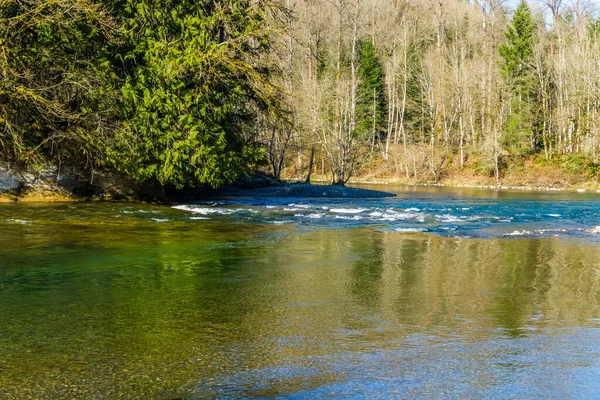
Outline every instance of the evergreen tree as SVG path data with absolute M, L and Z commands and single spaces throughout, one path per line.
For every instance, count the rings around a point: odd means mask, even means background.
M 381 134 L 385 119 L 386 103 L 384 88 L 385 81 L 383 68 L 379 59 L 375 52 L 375 48 L 370 40 L 363 40 L 359 42 L 358 55 L 358 69 L 359 83 L 357 89 L 357 120 L 356 133 L 363 138 L 373 136 L 377 137 Z
M 124 128 L 118 133 L 112 158 L 114 165 L 140 180 L 155 178 L 164 185 L 170 184 L 179 187 L 201 183 L 217 186 L 235 179 L 251 164 L 260 160 L 264 153 L 255 145 L 248 128 L 257 110 L 272 110 L 278 108 L 274 89 L 269 80 L 269 71 L 260 65 L 261 55 L 268 50 L 269 38 L 261 3 L 248 0 L 207 1 L 175 0 L 158 1 L 148 0 L 140 1 L 128 0 L 125 6 L 124 23 L 130 33 L 129 41 L 130 49 L 125 56 L 126 69 L 131 70 L 123 87 Z
M 522 153 L 535 149 L 535 125 L 536 103 L 535 86 L 536 82 L 532 65 L 533 47 L 536 41 L 535 32 L 536 27 L 532 17 L 530 9 L 525 0 L 521 0 L 510 23 L 505 32 L 507 42 L 500 45 L 499 50 L 502 59 L 500 68 L 506 83 L 510 86 L 513 97 L 511 104 L 512 110 L 505 127 L 504 145 L 515 153 Z

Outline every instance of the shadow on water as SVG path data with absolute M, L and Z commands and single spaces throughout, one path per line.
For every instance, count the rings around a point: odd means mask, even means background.
M 457 239 L 426 234 L 379 231 L 367 228 L 301 231 L 291 226 L 195 221 L 160 222 L 171 211 L 149 206 L 115 209 L 101 205 L 70 210 L 68 218 L 51 208 L 25 209 L 9 217 L 29 223 L 5 223 L 0 238 L 0 398 L 66 398 L 345 397 L 358 396 L 420 398 L 459 397 L 572 397 L 573 392 L 590 399 L 600 388 L 598 331 L 600 311 L 600 250 L 596 244 L 556 239 Z

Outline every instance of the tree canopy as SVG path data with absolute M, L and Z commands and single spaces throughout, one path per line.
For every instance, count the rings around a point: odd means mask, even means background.
M 258 162 L 263 154 L 248 131 L 252 124 L 252 115 L 257 111 L 273 111 L 276 107 L 275 89 L 269 79 L 269 71 L 260 63 L 261 54 L 269 50 L 269 38 L 261 3 L 241 0 L 220 2 L 177 1 L 157 2 L 128 2 L 123 18 L 129 33 L 127 38 L 130 49 L 124 56 L 124 63 L 131 73 L 126 76 L 122 88 L 123 127 L 117 136 L 113 162 L 138 179 L 156 178 L 163 184 L 172 184 L 178 187 L 198 183 L 208 183 L 214 187 L 233 180 L 250 164 Z

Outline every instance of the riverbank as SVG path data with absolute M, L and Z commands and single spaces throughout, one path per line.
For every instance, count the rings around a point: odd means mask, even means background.
M 438 167 L 435 175 L 425 166 L 406 172 L 402 160 L 391 155 L 387 161 L 377 157 L 356 169 L 354 176 L 350 179 L 349 184 L 388 184 L 414 186 L 429 186 L 483 188 L 498 190 L 547 191 L 566 191 L 596 193 L 600 191 L 600 176 L 593 165 L 587 164 L 578 159 L 558 159 L 551 162 L 533 157 L 526 157 L 514 160 L 503 168 L 498 181 L 494 176 L 493 171 L 483 168 L 478 160 L 471 159 L 462 166 L 456 158 L 447 158 L 440 161 L 436 160 Z M 287 180 L 302 180 L 304 171 L 300 169 L 288 169 L 284 175 Z M 330 177 L 317 170 L 312 173 L 312 182 L 330 182 Z
M 291 197 L 314 198 L 369 198 L 392 197 L 396 194 L 372 190 L 335 185 L 316 185 L 288 182 L 284 182 L 266 174 L 258 173 L 255 176 L 218 189 L 200 187 L 177 190 L 161 188 L 157 183 L 145 183 L 139 184 L 126 177 L 113 173 L 98 173 L 94 176 L 73 172 L 60 174 L 53 169 L 49 169 L 35 173 L 15 172 L 5 168 L 0 170 L 0 203 L 46 203 L 92 201 L 120 201 L 162 203 L 166 204 L 179 202 L 192 201 L 205 198 L 232 197 Z
M 160 203 L 170 203 L 210 197 L 303 197 L 307 198 L 330 197 L 341 198 L 392 197 L 393 193 L 370 190 L 371 189 L 327 185 L 328 180 L 318 176 L 313 180 L 314 184 L 306 184 L 289 181 L 276 186 L 269 186 L 258 188 L 243 188 L 231 186 L 216 190 L 191 190 L 169 196 L 153 185 L 137 185 L 129 181 L 124 182 L 119 178 L 102 176 L 96 183 L 73 187 L 49 184 L 43 181 L 27 187 L 17 187 L 6 190 L 0 190 L 0 203 L 48 203 L 102 201 L 118 201 Z M 525 182 L 510 180 L 503 180 L 497 183 L 487 179 L 460 179 L 456 177 L 448 178 L 435 182 L 427 182 L 393 178 L 367 177 L 359 176 L 350 180 L 349 185 L 401 185 L 410 186 L 476 188 L 499 190 L 515 190 L 531 192 L 565 192 L 600 193 L 600 186 L 596 184 L 569 186 L 554 184 L 550 185 L 544 182 Z
M 343 198 L 386 197 L 394 194 L 339 186 L 326 185 L 331 179 L 315 170 L 312 181 L 317 185 L 296 183 L 304 178 L 301 173 L 285 173 L 283 182 L 263 173 L 258 173 L 254 176 L 218 190 L 202 187 L 180 190 L 161 188 L 157 182 L 137 183 L 123 175 L 104 171 L 91 174 L 71 169 L 48 168 L 38 171 L 13 171 L 5 164 L 0 164 L 0 203 L 38 203 L 96 201 L 118 201 L 164 203 L 180 202 L 209 197 L 245 196 L 250 197 L 332 197 Z M 596 175 L 590 176 L 588 171 L 576 170 L 570 165 L 545 164 L 531 158 L 506 168 L 498 181 L 488 173 L 480 173 L 471 163 L 459 168 L 452 163 L 440 170 L 440 175 L 437 179 L 429 174 L 421 173 L 417 179 L 401 170 L 394 161 L 377 160 L 358 169 L 349 184 L 366 185 L 370 184 L 478 188 L 501 190 L 539 191 L 543 192 L 568 191 L 590 193 L 600 193 L 600 181 Z

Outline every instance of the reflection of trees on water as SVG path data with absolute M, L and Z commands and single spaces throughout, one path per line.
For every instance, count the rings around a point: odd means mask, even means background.
M 547 274 L 544 263 L 539 262 L 538 255 L 541 245 L 540 240 L 524 240 L 525 246 L 521 246 L 519 241 L 505 241 L 500 243 L 498 253 L 499 257 L 498 264 L 499 271 L 497 292 L 495 296 L 496 302 L 491 311 L 500 326 L 511 336 L 518 336 L 524 332 L 520 331 L 527 325 L 533 311 L 535 298 L 539 289 L 534 286 L 533 282 L 538 274 L 543 277 Z
M 382 286 L 382 276 L 385 265 L 384 254 L 385 250 L 383 241 L 385 233 L 376 231 L 365 231 L 363 235 L 351 235 L 349 239 L 352 245 L 352 251 L 357 254 L 357 258 L 350 267 L 349 275 L 349 290 L 355 302 L 364 308 L 376 308 L 380 305 Z
M 292 243 L 300 248 L 310 243 L 315 252 L 303 255 L 302 268 L 292 269 L 289 278 L 282 278 L 290 289 L 290 301 L 330 301 L 332 297 L 345 304 L 336 315 L 328 315 L 323 325 L 333 325 L 335 321 L 355 321 L 357 313 L 375 314 L 394 323 L 426 328 L 439 325 L 457 329 L 466 329 L 465 321 L 470 321 L 470 329 L 500 329 L 510 336 L 521 335 L 532 325 L 546 326 L 566 321 L 578 323 L 593 318 L 600 309 L 598 293 L 600 278 L 598 271 L 598 249 L 592 245 L 551 239 L 495 240 L 455 239 L 428 235 L 410 235 L 357 229 L 348 231 L 328 231 L 311 233 L 294 238 Z M 277 252 L 287 266 L 294 265 L 295 247 L 286 242 Z
M 360 229 L 311 231 L 278 237 L 262 234 L 273 233 L 273 228 L 254 225 L 221 226 L 210 223 L 195 231 L 175 224 L 135 238 L 115 228 L 115 236 L 92 244 L 81 237 L 74 247 L 45 247 L 21 254 L 10 252 L 11 265 L 31 263 L 45 258 L 48 268 L 8 268 L 0 278 L 1 320 L 13 322 L 9 331 L 0 327 L 0 336 L 14 341 L 3 350 L 5 372 L 0 382 L 14 384 L 13 378 L 35 368 L 40 381 L 52 382 L 60 375 L 84 380 L 105 393 L 146 388 L 148 397 L 213 377 L 232 370 L 260 370 L 306 356 L 327 356 L 367 346 L 383 346 L 413 334 L 433 335 L 451 332 L 469 340 L 483 340 L 491 335 L 520 336 L 539 328 L 591 323 L 600 313 L 600 253 L 597 246 L 551 239 L 503 240 L 454 239 L 422 234 L 407 234 Z M 27 349 L 36 348 L 35 357 L 23 357 Z M 89 369 L 76 367 L 88 363 L 95 366 Z

